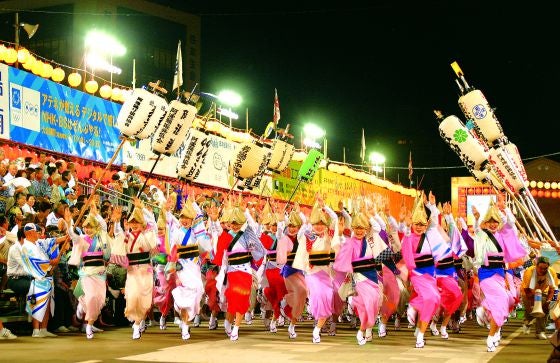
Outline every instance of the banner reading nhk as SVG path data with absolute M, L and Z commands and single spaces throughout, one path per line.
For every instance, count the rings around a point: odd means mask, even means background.
M 0 122 L 3 127 L 1 136 L 19 142 L 57 152 L 101 162 L 109 161 L 120 142 L 119 131 L 115 125 L 121 105 L 102 99 L 15 68 L 0 64 L 1 85 L 0 104 Z M 116 165 L 122 162 L 120 154 L 115 161 Z M 6 128 L 6 118 L 9 118 L 9 132 Z

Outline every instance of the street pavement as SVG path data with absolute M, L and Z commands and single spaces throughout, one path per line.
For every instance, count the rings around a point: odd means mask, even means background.
M 545 362 L 553 348 L 547 340 L 536 340 L 533 330 L 529 335 L 522 334 L 521 319 L 512 319 L 503 329 L 501 344 L 494 353 L 487 353 L 485 344 L 486 330 L 477 326 L 472 320 L 467 321 L 459 334 L 451 334 L 448 341 L 427 332 L 426 346 L 422 349 L 414 348 L 413 330 L 405 327 L 396 332 L 391 328 L 385 338 L 379 338 L 375 333 L 373 341 L 363 346 L 357 346 L 355 335 L 357 331 L 350 328 L 348 323 L 337 325 L 337 336 L 333 337 L 323 334 L 321 344 L 311 343 L 312 322 L 305 322 L 297 327 L 298 337 L 294 341 L 288 338 L 287 327 L 279 328 L 276 335 L 265 331 L 261 320 L 254 320 L 252 325 L 241 325 L 239 342 L 230 342 L 222 329 L 208 331 L 206 321 L 198 328 L 191 328 L 191 340 L 182 342 L 179 328 L 171 323 L 164 332 L 157 326 L 149 327 L 140 340 L 132 341 L 130 328 L 109 328 L 104 332 L 96 334 L 94 340 L 88 341 L 83 334 L 73 333 L 61 334 L 57 337 L 39 339 L 24 335 L 13 341 L 0 340 L 0 362 L 79 362 L 86 363 L 109 362 L 260 362 L 426 362 L 434 363 L 517 362 Z

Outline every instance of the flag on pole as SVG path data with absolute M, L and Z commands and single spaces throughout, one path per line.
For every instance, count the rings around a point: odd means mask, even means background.
M 365 134 L 363 127 L 362 129 L 362 134 L 361 147 L 360 156 L 362 163 L 363 164 L 364 164 L 366 151 Z
M 181 41 L 179 40 L 177 51 L 176 61 L 175 72 L 173 80 L 173 86 L 172 91 L 176 89 L 180 90 L 183 83 L 183 75 L 182 62 L 181 45 Z
M 275 89 L 274 108 L 273 113 L 273 117 L 274 129 L 276 129 L 278 125 L 278 123 L 280 119 L 280 110 L 279 101 L 277 93 L 277 90 Z
M 408 172 L 408 177 L 411 184 L 412 182 L 413 169 L 412 162 L 412 155 L 410 150 L 409 155 Z

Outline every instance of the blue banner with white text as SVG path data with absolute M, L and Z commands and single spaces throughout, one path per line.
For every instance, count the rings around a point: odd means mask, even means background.
M 4 65 L 0 65 L 0 85 L 2 89 L 0 104 L 0 115 L 5 123 L 9 118 L 9 130 L 4 126 L 2 136 L 11 140 L 49 150 L 100 162 L 109 162 L 120 142 L 119 137 L 120 133 L 116 125 L 117 118 L 121 105 L 54 82 L 25 71 Z M 118 155 L 114 162 L 120 164 L 123 155 Z

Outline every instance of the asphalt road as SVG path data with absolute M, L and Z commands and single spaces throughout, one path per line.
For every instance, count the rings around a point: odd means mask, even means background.
M 221 328 L 210 332 L 205 321 L 200 327 L 191 329 L 191 340 L 182 342 L 178 326 L 171 324 L 167 330 L 161 331 L 158 326 L 148 328 L 140 340 L 132 341 L 130 328 L 111 328 L 102 333 L 97 333 L 92 341 L 86 340 L 85 335 L 77 333 L 61 334 L 57 337 L 40 339 L 22 336 L 13 341 L 0 340 L 0 362 L 7 362 L 170 362 L 389 362 L 446 362 L 450 363 L 487 362 L 545 362 L 553 348 L 548 341 L 535 339 L 533 331 L 530 335 L 522 334 L 521 321 L 513 318 L 503 329 L 503 341 L 495 353 L 487 353 L 485 345 L 486 331 L 468 320 L 459 334 L 451 334 L 447 341 L 428 333 L 425 349 L 414 349 L 413 329 L 402 328 L 398 331 L 390 330 L 387 337 L 381 339 L 374 334 L 374 341 L 362 346 L 357 345 L 355 335 L 357 331 L 347 324 L 338 324 L 336 337 L 323 335 L 321 344 L 311 344 L 312 322 L 305 322 L 297 328 L 298 336 L 295 340 L 288 339 L 287 328 L 283 326 L 275 335 L 265 331 L 261 320 L 255 320 L 252 325 L 241 325 L 239 342 L 230 342 Z

